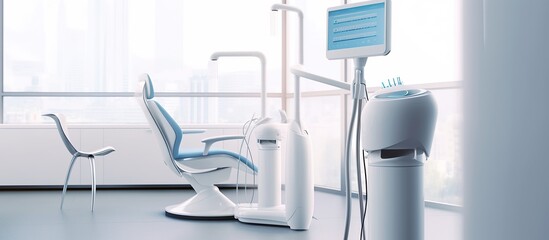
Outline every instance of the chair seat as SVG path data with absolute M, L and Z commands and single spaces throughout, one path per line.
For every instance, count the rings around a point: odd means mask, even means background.
M 88 152 L 82 151 L 78 151 L 80 157 L 81 156 L 103 156 L 108 154 L 116 150 L 113 147 L 109 146 L 103 148 Z
M 218 149 L 210 149 L 207 155 L 203 155 L 203 150 L 193 150 L 189 151 L 181 152 L 176 156 L 174 156 L 175 159 L 184 161 L 187 159 L 216 155 L 227 155 L 235 159 L 240 161 L 254 171 L 257 172 L 258 170 L 255 164 L 251 161 L 245 157 L 236 153 L 230 151 Z

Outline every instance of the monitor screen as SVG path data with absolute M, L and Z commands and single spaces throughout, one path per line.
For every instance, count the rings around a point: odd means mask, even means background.
M 344 5 L 328 9 L 327 24 L 327 55 L 328 59 L 336 59 L 366 57 L 389 54 L 390 48 L 390 23 L 389 0 L 375 0 L 364 2 Z

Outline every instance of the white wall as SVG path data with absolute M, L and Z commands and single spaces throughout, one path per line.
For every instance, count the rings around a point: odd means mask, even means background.
M 82 150 L 93 150 L 109 145 L 115 147 L 116 151 L 104 157 L 99 157 L 96 161 L 97 183 L 107 185 L 183 184 L 187 182 L 168 169 L 161 158 L 160 150 L 150 129 L 145 126 L 89 126 L 70 126 L 69 131 L 70 137 L 76 147 Z M 71 156 L 66 149 L 54 125 L 0 125 L 0 186 L 19 186 L 62 185 Z M 242 133 L 238 127 L 210 127 L 206 133 L 193 135 L 186 135 L 183 141 L 185 149 L 204 149 L 201 139 L 214 136 Z M 89 161 L 85 158 L 80 158 L 76 164 L 71 177 L 71 184 L 91 184 Z M 240 141 L 228 141 L 216 144 L 211 148 L 223 148 L 237 152 L 239 151 Z M 223 184 L 236 184 L 236 171 L 233 171 L 231 178 Z M 252 146 L 252 150 L 256 148 Z
M 464 173 L 465 185 L 464 205 L 465 209 L 465 227 L 464 240 L 548 239 L 549 233 L 549 49 L 549 1 L 541 0 L 465 0 L 464 5 L 464 13 L 465 53 L 464 57 L 465 75 L 464 93 L 465 105 Z

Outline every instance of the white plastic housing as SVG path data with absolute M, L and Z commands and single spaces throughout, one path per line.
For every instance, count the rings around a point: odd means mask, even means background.
M 259 154 L 259 168 L 260 170 L 258 174 L 258 208 L 266 208 L 281 206 L 281 156 L 280 141 L 282 138 L 282 133 L 285 128 L 282 124 L 268 122 L 256 127 L 256 136 Z
M 431 92 L 421 89 L 401 89 L 401 90 L 390 92 L 385 92 L 373 96 L 366 104 L 363 111 L 362 122 L 362 146 L 367 152 L 383 149 L 418 149 L 425 153 L 428 157 L 431 149 L 436 121 L 437 111 L 436 104 Z
M 292 121 L 287 125 L 272 123 L 266 123 L 257 127 L 258 131 L 256 135 L 259 141 L 260 167 L 258 176 L 259 180 L 258 187 L 259 195 L 258 204 L 239 204 L 235 211 L 235 218 L 242 222 L 250 223 L 274 225 L 287 226 L 294 230 L 307 230 L 310 226 L 313 215 L 314 205 L 314 194 L 313 161 L 312 163 L 310 140 L 306 131 L 303 131 L 296 121 Z M 278 143 L 277 139 L 281 138 L 278 131 L 284 130 L 283 126 L 288 127 L 286 163 L 285 197 L 286 199 L 285 204 L 279 204 L 280 196 L 280 145 L 272 143 Z
M 266 119 L 265 123 L 261 123 L 256 129 L 256 137 L 258 141 L 257 145 L 259 153 L 259 173 L 257 174 L 258 182 L 258 203 L 254 204 L 244 203 L 237 206 L 234 215 L 239 221 L 249 223 L 274 225 L 287 226 L 285 214 L 285 206 L 281 204 L 281 156 L 280 141 L 282 133 L 285 129 L 284 125 L 270 122 Z
M 284 134 L 287 128 L 285 124 L 278 123 L 274 123 L 272 119 L 268 118 L 265 118 L 264 122 L 257 126 L 254 131 L 257 140 L 274 140 L 278 141 L 282 140 Z
M 369 152 L 368 159 L 369 163 L 368 172 L 368 200 L 367 217 L 368 221 L 366 226 L 368 239 L 399 240 L 424 240 L 424 207 L 423 184 L 423 161 L 426 155 L 419 155 L 416 160 L 415 154 L 388 159 L 381 159 L 381 151 Z
M 402 239 L 413 240 L 424 240 L 424 207 L 423 184 L 423 164 L 430 152 L 435 128 L 437 111 L 435 102 L 431 92 L 420 89 L 406 89 L 400 88 L 396 91 L 384 90 L 373 97 L 364 107 L 362 120 L 362 146 L 368 153 L 368 180 L 367 239 L 398 240 Z
M 306 131 L 302 131 L 297 122 L 291 121 L 289 127 L 287 147 L 286 170 L 286 183 L 285 187 L 286 195 L 286 216 L 287 222 L 291 229 L 298 230 L 305 230 L 309 228 L 312 219 L 314 207 L 314 189 L 313 166 L 311 155 L 311 147 L 310 139 Z

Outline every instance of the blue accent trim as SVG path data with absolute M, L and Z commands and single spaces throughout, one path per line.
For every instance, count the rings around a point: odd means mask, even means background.
M 147 73 L 147 79 L 145 84 L 145 88 L 146 92 L 145 91 L 146 99 L 153 99 L 155 94 L 153 85 L 149 75 Z
M 198 150 L 190 151 L 186 151 L 176 156 L 173 157 L 176 159 L 182 159 L 184 160 L 190 158 L 196 158 L 215 155 L 227 155 L 239 160 L 255 172 L 258 172 L 258 167 L 254 165 L 251 161 L 243 156 L 233 152 L 225 150 L 217 149 L 213 149 L 215 150 L 210 149 L 207 155 L 203 155 L 203 151 Z
M 385 44 L 386 27 L 385 16 L 386 8 L 385 3 L 378 3 L 374 4 L 367 4 L 328 11 L 327 34 L 327 38 L 328 42 L 327 49 L 329 51 L 344 49 L 349 49 L 374 46 Z
M 397 99 L 404 98 L 421 94 L 423 92 L 417 89 L 412 89 L 410 90 L 403 90 L 392 92 L 384 93 L 376 96 L 376 98 L 387 99 Z
M 159 103 L 153 100 L 152 100 L 157 106 L 161 112 L 164 117 L 168 122 L 174 131 L 176 136 L 175 143 L 174 141 L 174 146 L 172 146 L 172 153 L 174 157 L 178 155 L 179 155 L 179 147 L 181 143 L 183 134 L 181 129 L 179 125 L 177 123 L 167 112 Z
M 183 160 L 188 158 L 206 157 L 203 155 L 203 151 L 191 151 L 180 153 L 179 151 L 179 147 L 181 143 L 183 135 L 182 131 L 180 127 L 177 123 L 158 102 L 152 100 L 158 107 L 162 114 L 166 119 L 175 132 L 176 137 L 175 142 L 173 147 L 172 145 L 173 151 L 173 155 L 176 160 Z M 220 150 L 216 149 L 214 150 L 210 149 L 207 156 L 212 155 L 227 155 L 232 157 L 242 162 L 243 163 L 255 172 L 258 172 L 258 168 L 248 159 L 243 156 L 233 152 L 225 150 Z

